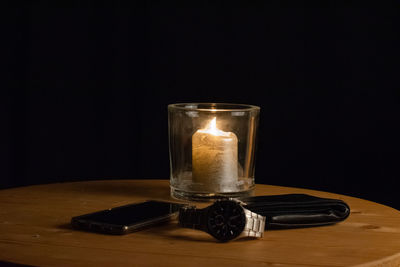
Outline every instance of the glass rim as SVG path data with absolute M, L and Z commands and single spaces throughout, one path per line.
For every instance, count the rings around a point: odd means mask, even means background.
M 176 109 L 190 111 L 197 111 L 218 112 L 223 112 L 229 111 L 227 112 L 236 111 L 249 111 L 260 110 L 260 107 L 258 106 L 247 104 L 226 103 L 206 102 L 194 102 L 190 103 L 178 103 L 170 104 L 168 105 L 168 109 Z M 199 105 L 210 106 L 209 108 L 198 108 Z M 226 108 L 226 106 L 230 106 L 233 108 Z M 221 106 L 225 106 L 225 108 L 221 108 Z

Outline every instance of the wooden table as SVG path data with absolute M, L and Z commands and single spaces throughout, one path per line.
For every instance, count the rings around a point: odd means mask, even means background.
M 226 243 L 218 243 L 208 234 L 190 229 L 179 228 L 175 222 L 162 226 L 122 236 L 114 236 L 83 232 L 73 230 L 69 224 L 71 217 L 104 209 L 149 199 L 162 200 L 171 200 L 169 193 L 169 180 L 112 180 L 50 184 L 0 190 L 0 261 L 31 265 L 48 266 L 200 266 L 312 266 L 400 266 L 400 211 L 369 201 L 346 196 L 323 192 L 294 188 L 263 185 L 256 185 L 255 195 L 294 193 L 305 193 L 317 196 L 342 199 L 350 205 L 352 211 L 350 217 L 342 223 L 331 226 L 301 229 L 266 231 L 263 239 L 254 240 L 241 239 Z

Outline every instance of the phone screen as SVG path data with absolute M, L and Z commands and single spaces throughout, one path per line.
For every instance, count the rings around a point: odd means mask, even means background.
M 166 221 L 179 211 L 179 208 L 184 206 L 184 204 L 155 201 L 147 201 L 140 203 L 132 204 L 101 211 L 89 214 L 73 217 L 71 221 L 72 225 L 76 228 L 92 231 L 115 234 L 121 234 L 139 230 L 145 227 Z

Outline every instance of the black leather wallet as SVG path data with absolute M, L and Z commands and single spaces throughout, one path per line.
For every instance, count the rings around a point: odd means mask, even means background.
M 307 227 L 319 226 L 333 224 L 344 220 L 350 215 L 350 208 L 344 201 L 337 199 L 322 198 L 304 194 L 288 194 L 284 195 L 258 196 L 240 198 L 238 199 L 246 204 L 246 208 L 260 215 L 266 216 L 266 223 L 265 230 L 274 229 L 281 229 Z

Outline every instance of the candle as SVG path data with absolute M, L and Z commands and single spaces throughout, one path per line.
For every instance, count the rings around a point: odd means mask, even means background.
M 200 129 L 195 132 L 192 137 L 192 163 L 193 181 L 196 183 L 201 183 L 204 190 L 208 190 L 220 192 L 228 192 L 235 191 L 238 178 L 238 140 L 236 135 L 231 132 L 224 132 L 216 127 L 216 118 L 213 118 L 205 129 Z

